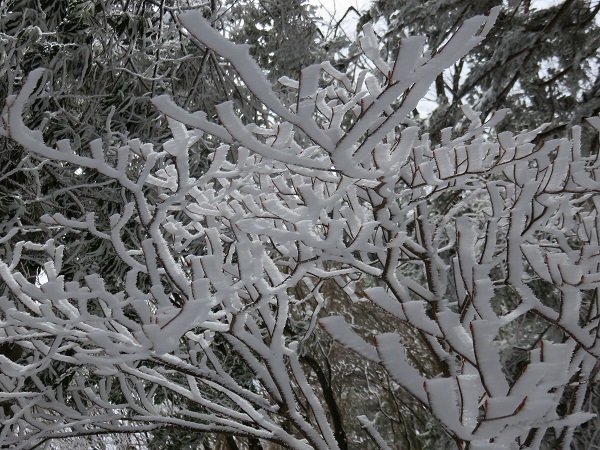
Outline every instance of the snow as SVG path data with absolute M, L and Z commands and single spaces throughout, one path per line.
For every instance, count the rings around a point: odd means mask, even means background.
M 379 362 L 379 358 L 376 348 L 365 342 L 365 341 L 350 329 L 345 320 L 342 316 L 331 316 L 320 319 L 319 324 L 333 339 L 367 359 L 375 362 Z
M 425 380 L 421 375 L 418 370 L 408 363 L 404 346 L 399 341 L 399 336 L 394 333 L 384 333 L 376 337 L 376 341 L 377 351 L 381 358 L 382 365 L 386 368 L 390 375 L 395 381 L 406 389 L 414 396 L 426 406 L 430 404 L 425 388 Z

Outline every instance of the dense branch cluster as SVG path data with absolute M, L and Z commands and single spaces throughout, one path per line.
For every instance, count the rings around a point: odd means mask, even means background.
M 279 80 L 296 98 L 286 106 L 244 45 L 234 45 L 214 30 L 198 11 L 179 15 L 181 24 L 197 41 L 232 64 L 245 87 L 266 110 L 268 119 L 259 124 L 247 121 L 233 102 L 219 104 L 214 121 L 202 112 L 189 113 L 164 94 L 151 101 L 167 122 L 171 137 L 160 146 L 124 137 L 116 148 L 96 139 L 84 150 L 63 139 L 49 147 L 41 132 L 25 125 L 28 103 L 44 88 L 42 69 L 32 71 L 18 94 L 9 97 L 3 110 L 1 135 L 21 145 L 40 165 L 49 160 L 70 171 L 75 180 L 82 170 L 97 172 L 121 198 L 121 210 L 106 218 L 91 211 L 74 218 L 55 211 L 41 217 L 40 223 L 3 230 L 0 243 L 19 241 L 1 257 L 0 342 L 18 350 L 17 355 L 0 354 L 0 401 L 3 405 L 0 444 L 26 449 L 52 438 L 105 433 L 136 433 L 170 426 L 247 438 L 251 449 L 272 443 L 295 449 L 345 449 L 351 446 L 326 376 L 317 359 L 309 356 L 313 338 L 324 330 L 338 344 L 386 373 L 394 389 L 429 413 L 461 448 L 539 448 L 549 429 L 563 448 L 569 448 L 575 428 L 592 417 L 585 409 L 586 396 L 596 380 L 600 352 L 598 296 L 599 283 L 598 162 L 583 154 L 580 127 L 573 127 L 571 139 L 537 140 L 544 127 L 519 134 L 493 131 L 508 111 L 495 112 L 485 123 L 473 109 L 462 106 L 470 125 L 461 130 L 443 129 L 435 144 L 408 116 L 439 74 L 486 38 L 498 13 L 495 8 L 490 15 L 471 18 L 434 54 L 424 51 L 422 37 L 404 38 L 394 61 L 382 60 L 372 28 L 366 26 L 360 46 L 374 69 L 351 80 L 327 62 L 306 67 L 296 81 L 286 77 Z M 109 283 L 91 267 L 81 269 L 79 278 L 64 277 L 62 265 L 79 260 L 66 243 L 85 234 L 107 242 L 126 271 L 121 285 Z M 395 330 L 374 330 L 372 342 L 328 306 L 347 301 L 362 305 L 395 324 Z M 372 442 L 382 450 L 394 447 L 369 410 L 357 419 Z M 502 348 L 517 336 L 528 357 L 512 372 Z M 190 161 L 200 145 L 212 148 L 208 170 L 200 174 L 190 170 Z M 38 260 L 43 268 L 35 278 L 21 272 L 26 260 Z M 600 131 L 600 118 L 590 118 L 590 126 Z M 47 377 L 51 366 L 60 376 Z M 521 331 L 525 319 L 534 325 Z

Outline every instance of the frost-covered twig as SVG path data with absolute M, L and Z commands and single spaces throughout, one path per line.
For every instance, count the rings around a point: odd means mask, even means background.
M 591 417 L 583 409 L 583 399 L 598 359 L 598 308 L 590 292 L 598 288 L 597 163 L 582 156 L 578 127 L 572 138 L 532 144 L 539 131 L 493 136 L 491 131 L 507 112 L 500 111 L 483 124 L 475 111 L 463 108 L 472 125 L 460 135 L 443 129 L 439 145 L 403 120 L 438 74 L 485 38 L 498 12 L 475 18 L 467 22 L 437 55 L 422 55 L 421 40 L 407 39 L 395 62 L 380 61 L 370 29 L 362 45 L 377 67 L 391 72 L 351 81 L 326 63 L 305 69 L 298 80 L 280 80 L 297 93 L 297 103 L 287 106 L 276 95 L 245 47 L 228 42 L 196 12 L 181 14 L 180 21 L 199 42 L 232 62 L 245 85 L 266 108 L 269 124 L 244 123 L 231 102 L 217 106 L 218 124 L 202 113 L 188 113 L 162 95 L 152 102 L 165 115 L 172 137 L 159 148 L 136 139 L 125 140 L 112 157 L 99 139 L 83 151 L 62 140 L 53 148 L 23 123 L 27 100 L 38 85 L 43 71 L 33 71 L 19 94 L 8 99 L 0 132 L 37 156 L 70 167 L 95 171 L 121 186 L 121 210 L 105 218 L 91 212 L 74 219 L 57 212 L 42 217 L 55 236 L 42 242 L 24 238 L 0 264 L 0 275 L 6 288 L 1 300 L 0 342 L 20 343 L 24 355 L 11 359 L 0 355 L 2 392 L 11 394 L 0 442 L 23 449 L 63 433 L 132 432 L 159 425 L 269 440 L 294 449 L 344 449 L 348 439 L 331 420 L 301 356 L 316 333 L 315 316 L 340 300 L 326 293 L 327 280 L 334 282 L 335 293 L 383 312 L 399 329 L 380 329 L 371 344 L 338 316 L 321 317 L 321 328 L 369 364 L 375 364 L 434 417 L 458 444 L 470 448 L 511 448 L 515 443 L 533 449 L 547 428 L 558 430 L 566 447 L 574 428 Z M 63 275 L 65 257 L 77 261 L 62 241 L 77 233 L 89 233 L 109 243 L 126 273 L 121 285 L 111 285 L 90 266 L 78 280 Z M 539 316 L 554 332 L 543 340 L 535 328 L 524 340 L 531 344 L 529 359 L 519 374 L 504 373 L 503 345 L 515 324 L 525 316 Z M 200 175 L 190 170 L 190 155 L 205 135 L 215 142 L 208 170 Z M 33 254 L 43 261 L 44 280 L 33 280 L 20 273 L 22 259 Z M 379 447 L 390 447 L 375 421 L 361 415 L 360 422 Z M 428 361 L 415 365 L 406 329 L 416 337 Z M 308 323 L 304 335 L 294 328 L 298 316 Z M 323 71 L 331 78 L 327 87 L 318 87 Z M 59 377 L 45 377 L 47 371 L 62 372 Z

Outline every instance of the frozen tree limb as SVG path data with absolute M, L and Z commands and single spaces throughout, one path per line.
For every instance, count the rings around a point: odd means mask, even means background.
M 27 100 L 41 80 L 42 70 L 32 72 L 20 93 L 10 98 L 3 111 L 1 132 L 39 158 L 96 171 L 119 185 L 123 194 L 122 210 L 101 221 L 92 211 L 74 219 L 57 213 L 42 218 L 54 237 L 38 243 L 25 233 L 11 255 L 0 260 L 0 275 L 5 288 L 0 300 L 0 342 L 19 342 L 24 354 L 14 360 L 0 355 L 0 394 L 10 400 L 10 412 L 5 409 L 0 443 L 27 449 L 42 441 L 71 433 L 136 432 L 167 425 L 272 441 L 292 449 L 344 449 L 348 445 L 339 420 L 331 424 L 331 402 L 322 402 L 300 354 L 314 326 L 299 340 L 292 326 L 294 316 L 326 310 L 325 281 L 334 281 L 339 293 L 380 309 L 402 327 L 393 332 L 378 333 L 373 345 L 353 331 L 342 316 L 321 317 L 320 325 L 338 343 L 378 367 L 434 417 L 461 448 L 536 447 L 530 431 L 555 428 L 567 449 L 573 429 L 590 418 L 582 402 L 600 356 L 598 307 L 590 293 L 598 290 L 597 161 L 582 157 L 578 127 L 571 138 L 532 144 L 541 129 L 515 135 L 507 131 L 493 138 L 490 131 L 505 111 L 483 124 L 476 112 L 463 108 L 472 125 L 459 137 L 446 132 L 436 147 L 417 128 L 403 125 L 404 118 L 439 74 L 485 38 L 498 12 L 496 8 L 489 16 L 470 19 L 436 55 L 422 55 L 417 40 L 407 40 L 393 63 L 381 60 L 369 29 L 362 45 L 385 76 L 352 83 L 325 63 L 305 69 L 297 82 L 283 80 L 298 91 L 296 105 L 284 105 L 246 49 L 223 38 L 196 12 L 181 14 L 180 21 L 199 42 L 232 62 L 249 90 L 263 104 L 270 121 L 262 126 L 243 122 L 230 102 L 217 106 L 219 124 L 210 122 L 204 113 L 188 113 L 163 96 L 154 99 L 155 106 L 165 115 L 172 137 L 159 149 L 135 139 L 123 142 L 112 159 L 99 140 L 83 151 L 62 140 L 53 148 L 45 144 L 41 133 L 24 125 Z M 85 231 L 109 242 L 127 269 L 122 287 L 107 285 L 101 274 L 92 271 L 77 281 L 61 274 L 65 257 L 64 236 Z M 527 314 L 542 318 L 561 338 L 533 336 L 527 364 L 514 377 L 504 372 L 501 350 L 514 324 Z M 190 172 L 189 155 L 206 133 L 215 141 L 210 167 L 203 175 Z M 30 280 L 19 271 L 21 259 L 33 254 L 44 260 L 44 281 Z M 427 363 L 415 362 L 404 334 L 408 328 L 427 347 Z M 370 420 L 361 415 L 361 425 L 380 448 L 393 448 Z M 45 383 L 45 370 L 64 370 L 52 385 Z M 318 87 L 322 70 L 334 78 L 327 87 Z M 373 283 L 361 293 L 358 280 Z

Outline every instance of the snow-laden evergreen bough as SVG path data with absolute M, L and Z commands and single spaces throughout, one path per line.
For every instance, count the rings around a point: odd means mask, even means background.
M 598 370 L 600 227 L 597 218 L 600 167 L 594 158 L 582 155 L 579 127 L 573 127 L 571 139 L 535 140 L 543 128 L 519 134 L 492 132 L 507 111 L 496 112 L 484 123 L 467 105 L 462 109 L 471 125 L 460 132 L 444 129 L 435 145 L 407 118 L 437 76 L 485 38 L 499 11 L 465 21 L 448 42 L 435 53 L 424 52 L 422 37 L 405 38 L 394 62 L 381 59 L 373 29 L 367 26 L 360 45 L 375 70 L 351 80 L 327 62 L 304 69 L 297 80 L 280 79 L 296 100 L 285 105 L 249 54 L 248 46 L 229 43 L 195 11 L 180 15 L 181 24 L 197 41 L 236 66 L 241 81 L 265 107 L 262 123 L 244 123 L 231 102 L 218 105 L 214 121 L 203 112 L 189 113 L 163 95 L 152 101 L 165 117 L 173 137 L 158 148 L 133 138 L 112 149 L 100 140 L 81 150 L 62 140 L 53 149 L 45 144 L 41 131 L 26 127 L 27 102 L 40 89 L 41 69 L 31 73 L 19 94 L 10 97 L 3 111 L 1 133 L 24 147 L 37 159 L 57 162 L 74 170 L 93 170 L 122 188 L 122 211 L 102 221 L 92 210 L 79 217 L 45 215 L 41 224 L 16 224 L 0 240 L 21 239 L 1 260 L 0 343 L 20 351 L 0 354 L 1 445 L 24 450 L 52 438 L 105 433 L 135 433 L 172 425 L 193 432 L 223 433 L 260 446 L 268 441 L 293 449 L 345 449 L 359 443 L 349 442 L 336 400 L 312 379 L 303 357 L 320 328 L 360 358 L 385 370 L 399 391 L 427 410 L 462 449 L 538 449 L 550 433 L 562 448 L 569 448 L 575 429 L 592 417 L 583 407 Z M 92 267 L 81 269 L 82 279 L 66 279 L 60 272 L 65 260 L 78 261 L 67 242 L 85 233 L 109 242 L 128 271 L 121 286 L 108 286 Z M 376 333 L 373 343 L 354 331 L 343 316 L 328 315 L 328 307 L 342 296 L 386 314 L 398 331 Z M 505 351 L 526 319 L 537 323 L 518 334 L 529 356 L 515 373 L 507 369 Z M 387 450 L 395 445 L 377 426 L 375 410 L 357 418 L 376 447 Z M 200 145 L 212 148 L 210 168 L 203 174 L 190 173 L 189 157 Z M 23 260 L 41 262 L 37 281 L 19 272 Z M 412 346 L 418 341 L 429 359 L 417 365 Z M 590 125 L 600 131 L 600 118 L 591 118 Z M 306 326 L 298 333 L 297 318 L 304 318 Z M 61 370 L 59 377 L 47 377 L 47 370 Z M 29 236 L 52 236 L 39 242 Z

